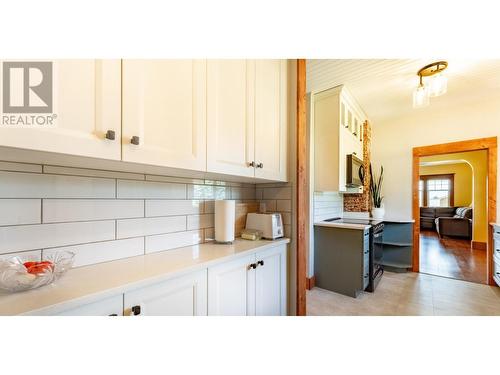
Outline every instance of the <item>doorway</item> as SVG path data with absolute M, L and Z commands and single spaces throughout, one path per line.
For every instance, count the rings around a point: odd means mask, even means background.
M 497 137 L 413 148 L 413 216 L 415 220 L 413 244 L 413 271 L 481 283 L 492 284 L 492 231 L 488 223 L 496 221 L 496 183 L 497 161 L 497 139 Z

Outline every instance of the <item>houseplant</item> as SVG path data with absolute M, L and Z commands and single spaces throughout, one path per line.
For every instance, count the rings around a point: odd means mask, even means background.
M 372 217 L 380 219 L 384 217 L 385 211 L 382 202 L 384 197 L 381 194 L 381 190 L 383 179 L 383 174 L 384 170 L 382 165 L 381 167 L 380 174 L 377 180 L 376 176 L 373 173 L 371 163 L 370 166 L 370 193 L 372 200 L 373 205 L 372 210 Z

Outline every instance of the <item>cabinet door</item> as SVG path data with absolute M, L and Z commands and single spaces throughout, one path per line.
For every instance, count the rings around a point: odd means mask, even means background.
M 133 162 L 203 171 L 206 171 L 206 60 L 156 60 L 123 60 L 123 160 Z M 132 137 L 138 137 L 136 145 L 131 143 Z
M 121 294 L 97 302 L 88 304 L 72 309 L 64 311 L 56 315 L 65 316 L 100 316 L 115 315 L 119 316 L 123 315 L 123 295 Z
M 253 61 L 247 60 L 208 60 L 207 68 L 207 170 L 211 172 L 253 177 L 254 169 L 250 164 L 254 159 L 254 83 L 255 65 Z
M 256 270 L 248 267 L 255 262 L 255 255 L 251 255 L 242 258 L 217 265 L 208 269 L 208 315 L 236 316 L 255 315 L 255 274 Z
M 8 67 L 4 61 L 2 65 L 2 76 L 9 80 L 10 88 L 9 97 L 5 98 L 2 110 L 2 126 L 0 126 L 0 145 L 5 146 L 107 159 L 120 160 L 121 156 L 120 138 L 121 134 L 121 75 L 120 60 L 43 60 L 53 64 L 41 70 L 34 67 L 25 69 L 14 66 Z M 48 90 L 45 96 L 36 91 L 36 83 L 45 84 L 44 79 L 52 83 L 52 96 Z M 30 113 L 30 107 L 36 107 L 38 111 L 50 110 L 49 101 L 52 101 L 52 111 L 45 113 Z M 43 125 L 20 125 L 23 118 L 27 124 L 31 121 L 45 121 Z M 7 117 L 18 125 L 3 126 L 3 122 Z M 14 113 L 17 109 L 7 110 L 6 103 L 18 108 L 25 113 Z M 105 137 L 108 130 L 114 131 L 114 140 L 110 140 Z
M 160 283 L 129 292 L 124 294 L 125 315 L 130 315 L 132 307 L 140 305 L 141 311 L 140 315 L 151 316 L 184 316 L 207 315 L 207 271 L 203 270 L 192 273 Z
M 287 181 L 287 60 L 266 60 L 256 60 L 255 65 L 255 161 L 257 166 L 255 170 L 255 177 L 283 181 Z
M 256 274 L 256 315 L 263 316 L 271 316 L 286 315 L 286 245 L 273 248 L 257 253 L 256 258 L 257 263 Z

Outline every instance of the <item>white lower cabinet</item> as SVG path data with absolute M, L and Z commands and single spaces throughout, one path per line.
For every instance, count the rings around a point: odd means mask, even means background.
M 44 311 L 41 315 L 104 316 L 136 315 L 153 316 L 200 316 L 207 315 L 234 316 L 249 316 L 253 315 L 266 316 L 286 315 L 287 311 L 286 283 L 287 279 L 286 243 L 241 257 L 237 259 L 219 263 L 211 267 L 145 286 L 117 295 L 62 311 L 50 308 Z M 40 312 L 33 311 L 30 315 L 40 315 Z
M 56 315 L 65 316 L 115 316 L 113 315 L 119 316 L 123 315 L 123 295 L 119 293 L 119 295 L 111 297 L 92 303 L 87 304 L 71 309 L 62 312 Z
M 276 247 L 257 253 L 256 257 L 257 265 L 255 272 L 255 287 L 256 295 L 255 300 L 256 304 L 255 311 L 256 315 L 263 316 L 271 316 L 286 315 L 287 306 L 286 305 L 286 252 L 284 247 Z
M 124 294 L 124 315 L 166 316 L 186 316 L 207 315 L 207 269 L 163 282 L 135 290 Z
M 255 270 L 252 268 L 255 263 L 255 254 L 232 261 L 223 263 L 215 266 L 208 269 L 208 314 L 213 315 L 236 316 L 255 315 Z
M 233 261 L 208 268 L 208 315 L 286 315 L 286 245 L 282 245 Z

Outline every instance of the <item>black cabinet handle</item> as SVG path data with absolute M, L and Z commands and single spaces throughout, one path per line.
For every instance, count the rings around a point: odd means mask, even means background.
M 115 313 L 114 314 L 110 314 L 107 316 L 119 316 Z
M 252 269 L 256 269 L 257 265 L 254 263 L 253 263 L 248 266 L 248 270 Z
M 106 135 L 105 133 L 105 138 L 109 140 L 115 140 L 116 134 L 114 130 L 107 130 Z
M 257 262 L 257 265 L 264 266 L 264 262 L 265 261 L 261 260 Z
M 130 141 L 131 144 L 135 145 L 139 145 L 140 141 L 140 138 L 137 136 L 133 136 Z
M 141 307 L 140 305 L 136 305 L 131 308 L 132 315 L 137 316 L 135 315 L 140 315 L 141 313 Z

